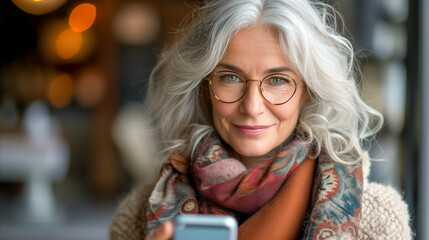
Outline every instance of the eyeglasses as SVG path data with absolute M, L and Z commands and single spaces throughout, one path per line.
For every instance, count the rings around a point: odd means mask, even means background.
M 259 92 L 266 101 L 274 105 L 279 105 L 287 103 L 295 95 L 298 85 L 300 85 L 304 82 L 297 84 L 294 79 L 287 75 L 278 73 L 269 75 L 260 80 L 255 80 L 247 79 L 241 74 L 231 71 L 219 71 L 215 73 L 208 79 L 211 91 L 217 100 L 226 103 L 233 103 L 242 99 L 247 91 L 248 86 L 247 82 L 252 81 L 259 82 Z

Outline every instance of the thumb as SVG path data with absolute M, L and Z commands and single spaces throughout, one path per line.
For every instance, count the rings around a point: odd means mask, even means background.
M 173 237 L 174 229 L 173 224 L 171 221 L 167 221 L 158 227 L 153 233 L 148 236 L 147 240 L 168 240 L 172 238 Z

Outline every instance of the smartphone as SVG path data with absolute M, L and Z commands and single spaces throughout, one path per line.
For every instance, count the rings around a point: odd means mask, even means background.
M 176 216 L 174 222 L 174 240 L 237 240 L 237 231 L 238 225 L 236 220 L 231 216 L 205 215 L 203 214 L 185 214 Z

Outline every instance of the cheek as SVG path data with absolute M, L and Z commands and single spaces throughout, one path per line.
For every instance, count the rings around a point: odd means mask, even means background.
M 296 123 L 299 117 L 301 110 L 305 104 L 307 100 L 307 98 L 305 93 L 301 88 L 300 91 L 297 91 L 297 94 L 293 97 L 291 101 L 283 105 L 280 105 L 280 107 L 275 109 L 272 111 L 282 123 L 282 121 L 287 121 Z
M 279 119 L 280 123 L 296 123 L 297 120 L 299 115 L 299 108 L 295 108 L 297 109 L 285 109 L 282 111 L 279 109 L 281 111 L 277 111 L 277 113 L 275 113 L 276 117 Z
M 279 131 L 286 133 L 286 132 L 291 133 L 295 127 L 296 127 L 300 112 L 300 106 L 299 102 L 298 102 L 291 104 L 287 104 L 278 108 L 276 108 L 271 111 L 276 117 L 279 121 L 279 127 L 280 127 Z
M 212 96 L 211 98 L 212 112 L 213 120 L 215 127 L 218 131 L 221 131 L 221 129 L 226 128 L 226 124 L 228 116 L 232 115 L 233 110 L 231 105 L 229 104 L 225 104 L 220 102 Z

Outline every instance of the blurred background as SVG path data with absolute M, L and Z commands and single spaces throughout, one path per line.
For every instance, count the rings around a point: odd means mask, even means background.
M 156 150 L 148 130 L 148 121 L 141 104 L 145 94 L 148 77 L 162 48 L 172 43 L 183 18 L 190 15 L 193 7 L 203 2 L 195 0 L 87 0 L 7 0 L 0 3 L 0 81 L 1 132 L 0 137 L 0 239 L 107 239 L 109 223 L 120 200 L 136 185 L 154 179 L 153 156 Z M 385 115 L 385 124 L 371 150 L 372 157 L 380 160 L 372 162 L 371 180 L 391 185 L 403 194 L 409 206 L 417 239 L 429 239 L 428 185 L 429 87 L 428 19 L 429 3 L 425 0 L 329 0 L 344 16 L 347 37 L 353 42 L 360 58 L 363 76 L 360 85 L 367 101 Z

